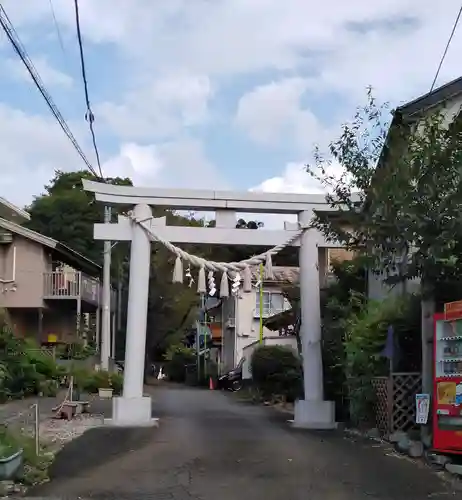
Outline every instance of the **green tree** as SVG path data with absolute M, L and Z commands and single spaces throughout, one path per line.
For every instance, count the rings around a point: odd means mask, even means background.
M 332 191 L 328 200 L 341 211 L 335 218 L 319 215 L 315 222 L 327 237 L 339 239 L 351 246 L 363 249 L 369 259 L 369 267 L 376 272 L 384 272 L 388 283 L 399 282 L 404 283 L 413 278 L 420 278 L 423 298 L 422 307 L 424 346 L 431 333 L 431 315 L 434 309 L 434 292 L 443 284 L 453 284 L 459 279 L 462 269 L 462 226 L 460 216 L 462 205 L 461 165 L 462 161 L 462 121 L 457 115 L 448 127 L 444 109 L 422 116 L 412 122 L 396 114 L 390 127 L 385 105 L 379 107 L 369 91 L 367 106 L 358 109 L 353 122 L 344 126 L 340 138 L 330 144 L 330 159 L 324 159 L 317 150 L 315 166 L 307 169 Z M 327 168 L 332 160 L 344 167 L 345 173 L 339 178 L 328 173 Z M 429 364 L 428 353 L 423 353 L 423 362 Z M 424 382 L 426 390 L 429 381 Z
M 31 214 L 31 220 L 25 224 L 28 228 L 55 239 L 66 245 L 97 263 L 102 264 L 103 258 L 103 243 L 93 239 L 93 224 L 98 221 L 103 222 L 103 205 L 95 202 L 91 193 L 85 192 L 82 187 L 82 179 L 99 180 L 86 170 L 76 172 L 68 172 L 56 171 L 54 177 L 45 188 L 45 193 L 37 196 L 26 210 Z M 132 185 L 130 178 L 105 178 L 106 182 L 117 185 Z M 114 210 L 114 218 L 118 212 Z

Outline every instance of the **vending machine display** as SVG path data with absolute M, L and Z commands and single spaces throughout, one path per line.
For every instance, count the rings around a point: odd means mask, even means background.
M 434 318 L 434 377 L 433 432 L 433 446 L 435 450 L 450 453 L 462 453 L 462 313 L 460 318 L 455 315 L 436 314 Z

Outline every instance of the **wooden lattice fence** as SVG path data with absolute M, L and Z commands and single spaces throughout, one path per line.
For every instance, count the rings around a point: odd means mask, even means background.
M 416 372 L 402 373 L 393 373 L 388 377 L 377 377 L 373 379 L 373 384 L 376 396 L 375 407 L 375 416 L 376 426 L 382 435 L 387 436 L 392 433 L 398 431 L 407 431 L 415 426 L 415 395 L 421 392 L 421 374 Z

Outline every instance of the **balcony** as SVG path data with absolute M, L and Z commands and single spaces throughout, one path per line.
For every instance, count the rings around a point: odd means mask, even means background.
M 79 300 L 79 299 L 95 306 L 102 303 L 102 286 L 98 279 L 93 278 L 80 271 L 56 271 L 44 273 L 44 299 L 53 300 L 58 299 L 63 300 L 68 299 Z M 111 291 L 111 309 L 115 309 L 116 303 L 116 295 L 113 289 Z

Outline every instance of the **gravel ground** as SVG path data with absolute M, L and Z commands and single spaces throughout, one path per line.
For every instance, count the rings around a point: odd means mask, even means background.
M 291 429 L 286 422 L 287 416 L 268 408 L 241 404 L 219 392 L 161 387 L 154 389 L 154 416 L 160 417 L 160 427 L 135 429 L 103 427 L 89 430 L 66 446 L 58 455 L 51 469 L 52 482 L 30 490 L 29 495 L 33 497 L 149 500 L 263 500 L 385 500 L 462 499 L 462 495 L 423 465 L 402 459 L 383 447 L 360 437 L 348 436 L 340 432 L 310 432 Z

